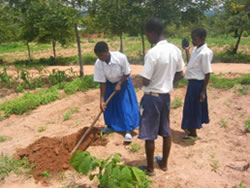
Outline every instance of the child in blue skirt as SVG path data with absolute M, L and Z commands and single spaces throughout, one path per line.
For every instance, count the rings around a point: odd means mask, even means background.
M 213 52 L 208 47 L 205 42 L 206 36 L 206 30 L 202 28 L 198 28 L 193 30 L 191 34 L 192 42 L 195 47 L 189 59 L 189 48 L 185 48 L 188 63 L 186 72 L 185 77 L 188 81 L 188 85 L 186 94 L 185 99 L 183 111 L 183 116 L 181 128 L 185 130 L 188 134 L 183 138 L 197 137 L 197 131 L 195 130 L 202 128 L 202 123 L 209 123 L 208 105 L 207 98 L 207 94 L 206 89 L 209 81 L 210 75 L 212 71 L 211 64 L 213 56 Z
M 132 142 L 132 136 L 130 132 L 136 128 L 139 124 L 139 109 L 136 94 L 130 76 L 131 70 L 126 56 L 118 51 L 110 52 L 108 46 L 105 42 L 99 42 L 94 46 L 94 51 L 98 59 L 96 60 L 94 72 L 94 81 L 100 83 L 100 108 L 104 113 L 104 119 L 107 126 L 103 130 L 104 134 L 111 131 L 125 132 L 125 142 Z M 112 98 L 106 107 L 105 100 L 111 95 L 114 90 L 116 93 Z

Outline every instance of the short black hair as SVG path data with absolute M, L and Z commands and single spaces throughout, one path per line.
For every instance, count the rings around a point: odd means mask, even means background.
M 192 35 L 198 36 L 199 38 L 204 39 L 206 38 L 207 34 L 206 30 L 204 28 L 198 27 L 200 28 L 197 28 L 192 31 Z
M 98 42 L 97 42 L 94 48 L 94 52 L 97 53 L 102 53 L 110 51 L 109 50 L 109 48 L 106 42 L 102 41 Z
M 164 25 L 163 24 L 159 18 L 153 17 L 155 18 L 151 18 L 145 25 L 145 31 L 149 33 L 153 32 L 157 34 L 159 36 L 163 33 L 164 29 Z

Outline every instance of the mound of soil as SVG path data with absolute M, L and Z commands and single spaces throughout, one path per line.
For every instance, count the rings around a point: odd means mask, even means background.
M 59 138 L 55 137 L 51 138 L 47 137 L 42 137 L 26 148 L 22 149 L 17 149 L 17 153 L 20 158 L 23 158 L 24 156 L 28 157 L 30 163 L 34 163 L 35 167 L 32 170 L 33 177 L 38 181 L 42 180 L 42 182 L 46 182 L 46 178 L 41 175 L 41 172 L 48 171 L 52 174 L 65 170 L 70 168 L 69 164 L 69 160 L 71 156 L 70 154 L 81 137 L 84 134 L 88 127 L 85 127 L 76 133 Z M 92 130 L 86 137 L 78 148 L 78 150 L 86 150 L 89 146 L 106 145 L 108 141 L 100 139 L 100 129 L 94 128 Z

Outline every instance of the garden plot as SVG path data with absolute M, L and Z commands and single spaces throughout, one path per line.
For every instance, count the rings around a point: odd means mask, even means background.
M 185 187 L 189 188 L 198 187 L 205 188 L 210 187 L 212 188 L 250 186 L 250 170 L 247 166 L 250 161 L 249 147 L 250 134 L 246 131 L 246 127 L 250 113 L 250 95 L 248 90 L 247 94 L 237 87 L 233 87 L 229 89 L 217 89 L 210 86 L 208 91 L 210 120 L 209 125 L 204 125 L 204 128 L 198 131 L 199 139 L 195 140 L 184 141 L 182 137 L 184 134 L 180 127 L 182 115 L 182 109 L 186 88 L 178 88 L 171 94 L 172 102 L 177 102 L 171 112 L 171 125 L 173 140 L 172 148 L 169 161 L 169 172 L 162 172 L 155 163 L 156 176 L 151 178 L 153 182 L 150 186 L 154 188 L 167 187 Z M 0 135 L 8 138 L 0 144 L 0 153 L 9 156 L 17 152 L 17 148 L 26 148 L 35 143 L 44 136 L 50 139 L 63 137 L 77 132 L 83 128 L 89 126 L 95 117 L 99 108 L 99 90 L 96 89 L 85 92 L 78 92 L 45 105 L 40 106 L 34 110 L 22 115 L 12 115 L 8 118 L 0 122 Z M 143 141 L 137 139 L 138 129 L 133 132 L 133 145 L 123 145 L 123 135 L 115 133 L 103 136 L 108 141 L 106 146 L 102 146 L 88 147 L 87 151 L 98 158 L 103 159 L 116 152 L 121 153 L 121 163 L 136 167 L 145 163 L 144 145 Z M 81 176 L 77 174 L 72 170 L 65 170 L 63 177 L 59 181 L 56 177 L 48 175 L 50 170 L 43 169 L 42 173 L 48 183 L 47 187 L 97 187 L 98 183 L 97 181 L 90 182 L 87 176 Z M 11 173 L 2 180 L 0 187 L 45 187 L 40 183 L 36 184 L 34 178 L 29 178 Z M 63 119 L 65 114 L 75 107 L 79 107 L 78 111 L 73 114 L 68 120 Z M 155 155 L 160 155 L 162 149 L 161 140 L 159 137 L 156 142 L 156 148 Z M 104 127 L 103 118 L 100 118 L 95 127 L 99 128 Z M 136 70 L 134 65 L 131 72 L 135 73 L 141 71 L 141 66 Z M 139 101 L 143 94 L 141 90 L 136 93 Z M 226 72 L 227 65 L 224 66 L 219 68 Z M 243 72 L 249 69 L 249 65 L 245 65 Z M 38 131 L 40 127 L 45 127 L 45 131 Z

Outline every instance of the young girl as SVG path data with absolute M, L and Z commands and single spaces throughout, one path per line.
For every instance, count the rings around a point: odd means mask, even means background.
M 206 36 L 206 30 L 202 28 L 197 28 L 191 32 L 192 42 L 195 47 L 189 60 L 189 48 L 185 48 L 188 63 L 186 72 L 185 77 L 188 81 L 188 86 L 185 98 L 184 106 L 183 111 L 183 116 L 181 128 L 185 130 L 188 134 L 183 138 L 197 137 L 197 131 L 195 130 L 202 128 L 202 123 L 209 123 L 207 96 L 206 90 L 212 70 L 211 66 L 211 62 L 213 57 L 213 53 L 207 46 L 205 42 Z
M 94 46 L 94 51 L 98 59 L 96 60 L 94 72 L 94 81 L 100 83 L 100 107 L 104 114 L 104 119 L 107 126 L 103 130 L 104 134 L 111 131 L 126 132 L 125 137 L 125 142 L 132 142 L 132 135 L 129 133 L 139 125 L 139 109 L 135 91 L 132 82 L 131 78 L 129 77 L 131 70 L 126 56 L 119 52 L 110 52 L 108 46 L 105 42 L 99 42 Z M 105 101 L 110 95 L 114 90 L 116 93 L 112 98 L 106 108 Z

